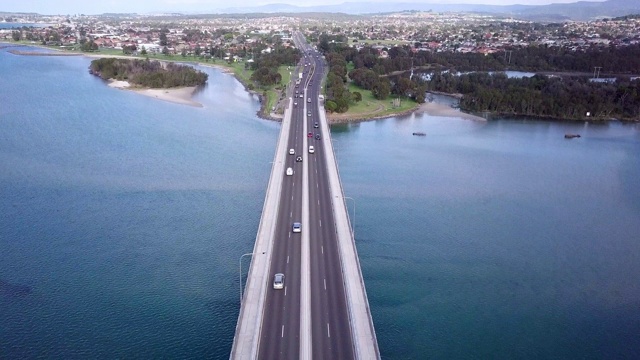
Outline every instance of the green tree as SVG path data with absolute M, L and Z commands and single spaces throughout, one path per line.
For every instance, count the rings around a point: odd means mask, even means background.
M 140 54 L 143 55 L 147 55 L 147 52 L 145 47 L 143 46 L 142 45 Z
M 337 107 L 337 104 L 333 101 L 331 100 L 327 100 L 325 103 L 325 108 L 330 112 L 335 112 Z
M 21 31 L 12 31 L 12 39 L 15 41 L 20 41 L 22 37 Z
M 166 56 L 170 55 L 169 54 L 169 51 L 167 47 L 168 46 L 164 46 L 162 50 L 162 54 Z
M 159 36 L 160 44 L 161 46 L 165 46 L 165 48 L 168 44 L 166 32 L 162 31 Z
M 357 103 L 358 101 L 359 103 L 362 99 L 362 96 L 360 92 L 355 91 L 355 92 L 352 93 L 352 100 Z

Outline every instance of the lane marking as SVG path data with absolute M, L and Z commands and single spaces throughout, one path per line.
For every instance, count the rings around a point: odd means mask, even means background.
M 289 254 L 287 257 L 287 265 L 289 262 Z
M 321 244 L 321 250 L 322 254 L 324 254 L 323 247 Z
M 320 218 L 319 223 L 320 227 L 322 227 L 322 222 Z
M 281 336 L 282 337 L 284 337 L 284 325 L 282 325 Z
M 319 199 L 317 201 L 319 207 L 320 204 Z
M 287 294 L 287 288 L 285 285 L 284 291 L 285 289 L 284 294 L 285 297 Z M 326 291 L 326 288 L 325 289 Z
M 290 213 L 290 218 L 292 218 L 292 210 Z
M 329 338 L 330 336 L 330 332 L 329 323 L 327 323 L 327 334 Z
M 293 193 L 291 198 L 292 202 L 294 198 Z
M 326 285 L 326 279 L 327 278 L 323 279 L 324 283 L 324 289 L 327 290 Z M 286 294 L 286 287 L 285 289 L 285 296 Z

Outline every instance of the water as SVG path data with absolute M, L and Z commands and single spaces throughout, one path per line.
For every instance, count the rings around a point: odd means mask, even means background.
M 238 258 L 253 247 L 279 126 L 255 117 L 259 104 L 231 77 L 209 69 L 209 86 L 196 96 L 203 109 L 167 103 L 108 87 L 87 72 L 88 58 L 19 57 L 0 50 L 0 340 L 0 358 L 228 358 L 238 311 Z M 333 127 L 332 131 L 346 195 L 354 198 L 356 238 L 380 346 L 384 359 L 461 358 L 640 358 L 640 306 L 640 245 L 637 240 L 640 229 L 640 130 L 637 125 L 602 125 L 521 121 L 480 122 L 411 114 L 400 118 Z M 582 134 L 580 139 L 565 140 L 566 132 Z M 428 134 L 423 137 L 410 136 L 418 130 Z
M 357 199 L 356 239 L 383 358 L 395 359 L 446 358 L 496 358 L 515 359 L 565 358 L 638 358 L 640 354 L 640 265 L 638 260 L 640 253 L 640 192 L 635 184 L 640 176 L 640 126 L 618 124 L 596 125 L 526 121 L 475 122 L 456 119 L 412 115 L 406 117 L 338 127 L 333 133 L 346 195 Z M 582 139 L 565 140 L 564 132 L 581 133 Z M 415 130 L 427 133 L 425 137 L 410 136 Z
M 0 50 L 0 214 L 0 308 L 0 358 L 115 358 L 119 357 L 154 358 L 228 358 L 238 312 L 238 260 L 241 254 L 251 251 L 257 230 L 279 124 L 255 118 L 260 103 L 246 93 L 233 77 L 209 69 L 209 86 L 196 97 L 205 105 L 204 109 L 178 105 L 107 87 L 101 80 L 88 74 L 89 58 L 19 57 Z M 16 291 L 27 286 L 31 293 Z

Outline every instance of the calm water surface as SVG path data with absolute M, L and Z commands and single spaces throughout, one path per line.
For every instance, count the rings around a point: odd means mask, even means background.
M 87 72 L 89 58 L 17 57 L 0 49 L 0 343 L 0 358 L 228 358 L 238 311 L 237 259 L 253 247 L 279 126 L 255 117 L 259 104 L 232 77 L 207 68 L 210 84 L 196 96 L 203 109 L 171 104 L 108 87 Z M 461 358 L 640 358 L 640 242 L 640 192 L 636 186 L 640 173 L 640 129 L 633 125 L 596 125 L 510 121 L 479 122 L 412 114 L 406 117 L 334 127 L 333 136 L 346 195 L 354 198 L 356 238 L 381 350 L 384 359 Z M 582 139 L 564 140 L 564 132 L 579 132 Z M 410 136 L 413 131 L 425 131 L 426 137 Z

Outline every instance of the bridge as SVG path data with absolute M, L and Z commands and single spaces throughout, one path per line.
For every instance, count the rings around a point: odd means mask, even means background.
M 321 55 L 308 45 L 300 33 L 295 33 L 294 38 L 296 45 L 305 54 L 297 68 L 294 79 L 287 91 L 289 98 L 277 144 L 262 215 L 253 251 L 250 255 L 252 259 L 243 293 L 241 292 L 241 306 L 230 359 L 380 359 L 376 337 L 346 204 L 321 97 L 321 84 L 325 74 L 325 65 Z M 284 274 L 284 281 L 281 290 L 274 287 L 275 274 Z M 294 223 L 299 223 L 300 232 L 294 232 Z

